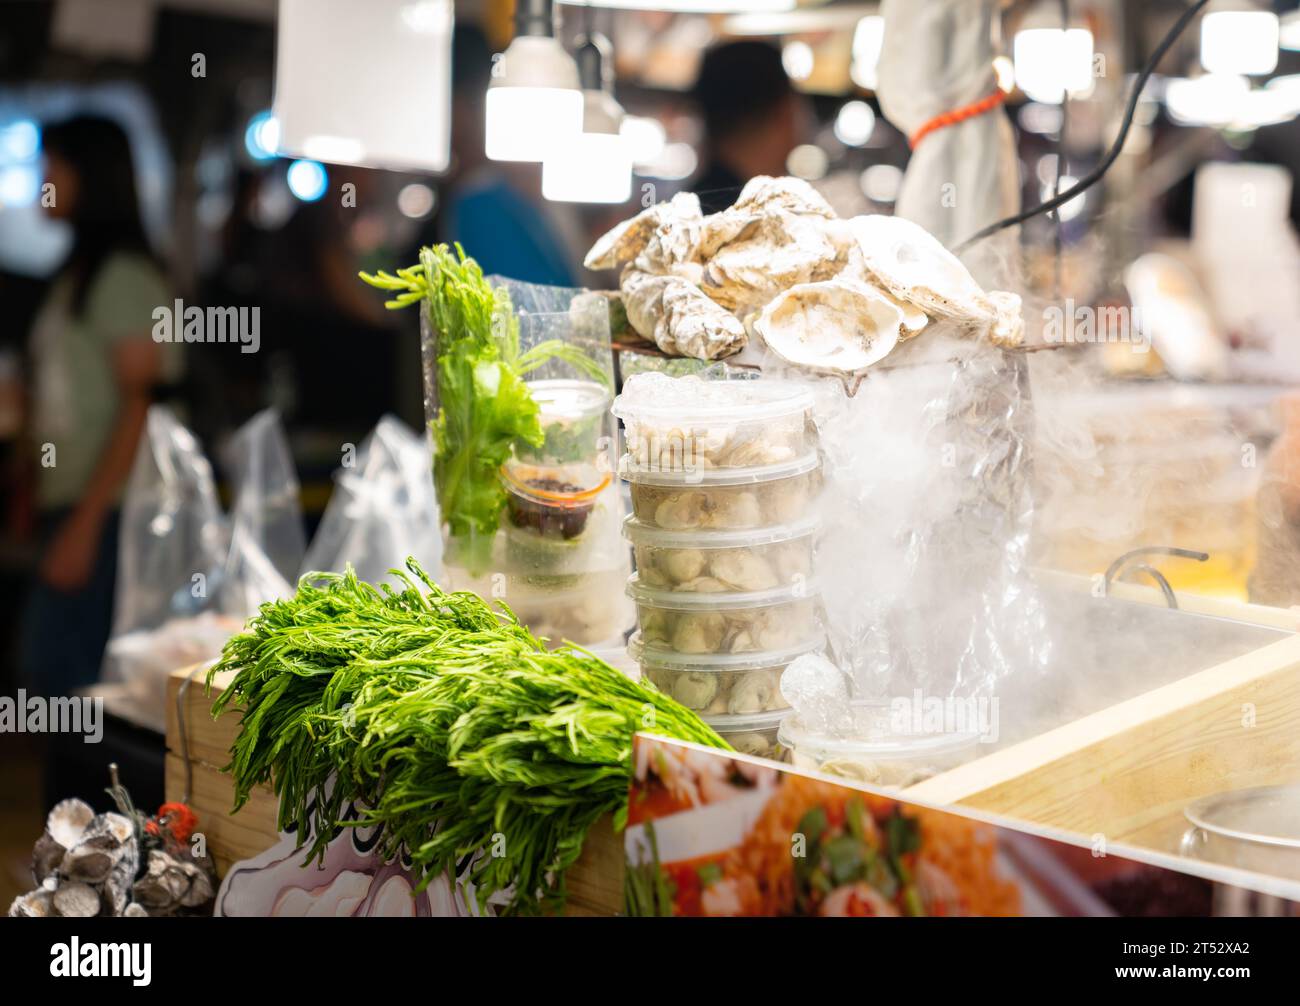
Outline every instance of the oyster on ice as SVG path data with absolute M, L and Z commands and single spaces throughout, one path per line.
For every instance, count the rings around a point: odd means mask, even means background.
M 704 217 L 697 196 L 688 192 L 681 192 L 668 201 L 655 204 L 634 217 L 619 224 L 596 241 L 584 260 L 584 267 L 594 270 L 610 269 L 640 260 L 637 266 L 651 272 L 667 273 L 696 259 Z
M 744 313 L 760 309 L 777 295 L 795 285 L 829 279 L 844 267 L 846 250 L 837 243 L 828 221 L 820 217 L 774 212 L 760 218 L 736 239 L 719 247 L 704 264 L 700 286 L 710 298 L 727 309 Z
M 780 213 L 814 217 L 829 221 L 836 219 L 834 211 L 822 196 L 807 182 L 801 179 L 789 177 L 756 176 L 745 185 L 733 206 L 705 218 L 702 225 L 699 249 L 701 257 L 707 259 L 717 252 L 722 246 L 740 238 L 746 231 L 766 217 Z
M 1023 331 L 1019 316 L 1020 298 L 1014 294 L 1001 292 L 987 295 L 963 264 L 935 238 L 919 225 L 897 216 L 867 215 L 853 218 L 849 223 L 861 254 L 862 266 L 872 281 L 898 300 L 921 309 L 932 318 L 952 319 L 987 332 L 998 345 L 1017 345 Z
M 743 323 L 708 297 L 697 286 L 681 276 L 653 274 L 630 266 L 623 272 L 621 290 L 629 324 L 638 334 L 651 340 L 665 352 L 709 360 L 730 356 L 742 350 L 748 340 Z
M 890 353 L 898 343 L 905 323 L 905 313 L 894 300 L 868 285 L 851 279 L 834 279 L 822 282 L 798 285 L 779 295 L 761 311 L 752 324 L 772 352 L 790 364 L 816 370 L 847 374 L 860 374 Z

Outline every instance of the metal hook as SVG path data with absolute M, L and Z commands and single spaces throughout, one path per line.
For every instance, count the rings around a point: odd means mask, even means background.
M 1192 559 L 1201 562 L 1207 561 L 1210 557 L 1208 553 L 1171 546 L 1146 546 L 1126 552 L 1112 562 L 1105 572 L 1103 596 L 1108 596 L 1112 581 L 1116 579 L 1123 568 L 1129 561 L 1141 556 L 1154 555 L 1168 555 Z M 1166 577 L 1155 568 L 1146 562 L 1139 562 L 1132 567 L 1139 572 L 1143 572 L 1155 579 L 1163 594 L 1170 609 L 1179 610 L 1176 597 Z

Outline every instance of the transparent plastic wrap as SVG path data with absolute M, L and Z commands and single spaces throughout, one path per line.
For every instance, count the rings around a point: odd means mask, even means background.
M 511 314 L 501 320 L 513 365 L 537 406 L 541 437 L 536 443 L 517 438 L 504 465 L 492 475 L 501 491 L 500 508 L 491 542 L 474 539 L 479 529 L 458 530 L 443 508 L 444 581 L 454 589 L 467 589 L 507 603 L 530 629 L 559 643 L 563 639 L 590 646 L 620 641 L 632 622 L 632 608 L 622 589 L 630 571 L 630 553 L 620 533 L 624 510 L 613 468 L 617 432 L 609 408 L 613 395 L 613 358 L 610 344 L 609 301 L 605 294 L 522 283 L 493 276 L 491 283 L 506 295 Z M 422 311 L 422 336 L 427 418 L 434 428 L 447 395 L 440 386 L 439 333 L 433 330 L 427 311 Z M 434 459 L 435 484 L 441 501 L 456 470 L 451 459 Z
M 432 459 L 427 438 L 418 435 L 394 416 L 385 416 L 359 447 L 353 465 L 341 467 L 335 475 L 335 489 L 302 564 L 302 572 L 343 571 L 350 563 L 362 580 L 372 583 L 387 581 L 389 569 L 403 566 L 408 555 L 416 557 L 431 575 L 439 575 L 442 546 L 437 506 L 429 473 Z
M 922 339 L 906 344 L 851 395 L 842 381 L 818 381 L 816 415 L 824 459 L 823 535 L 816 559 L 831 651 L 860 699 L 889 700 L 921 693 L 927 697 L 968 699 L 1003 695 L 1011 682 L 1042 676 L 1048 647 L 1043 631 L 1043 608 L 1029 578 L 1028 555 L 1033 507 L 1029 484 L 1029 441 L 1032 425 L 1025 357 L 936 326 Z

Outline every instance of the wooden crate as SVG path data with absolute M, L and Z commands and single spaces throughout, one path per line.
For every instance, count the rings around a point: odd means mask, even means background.
M 204 694 L 204 671 L 191 668 L 172 673 L 168 686 L 167 723 L 166 799 L 181 800 L 187 791 L 186 752 L 189 760 L 189 803 L 200 818 L 200 830 L 207 836 L 209 849 L 222 876 L 233 862 L 252 857 L 278 841 L 277 817 L 278 801 L 269 788 L 259 787 L 238 813 L 231 814 L 235 794 L 231 778 L 219 769 L 229 762 L 229 751 L 239 730 L 239 712 L 233 709 L 214 722 L 210 706 L 233 677 L 226 673 L 215 678 L 211 695 Z M 610 916 L 621 911 L 624 855 L 621 835 L 616 834 L 608 817 L 590 830 L 582 856 L 569 872 L 567 914 L 577 916 Z M 182 723 L 186 742 L 182 746 Z

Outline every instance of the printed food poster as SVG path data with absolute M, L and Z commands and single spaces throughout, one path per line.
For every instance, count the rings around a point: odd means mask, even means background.
M 1300 903 L 1184 872 L 1073 844 L 906 802 L 886 792 L 830 780 L 765 761 L 643 735 L 636 736 L 626 836 L 625 912 L 638 916 L 1208 916 L 1218 914 L 1300 914 Z

